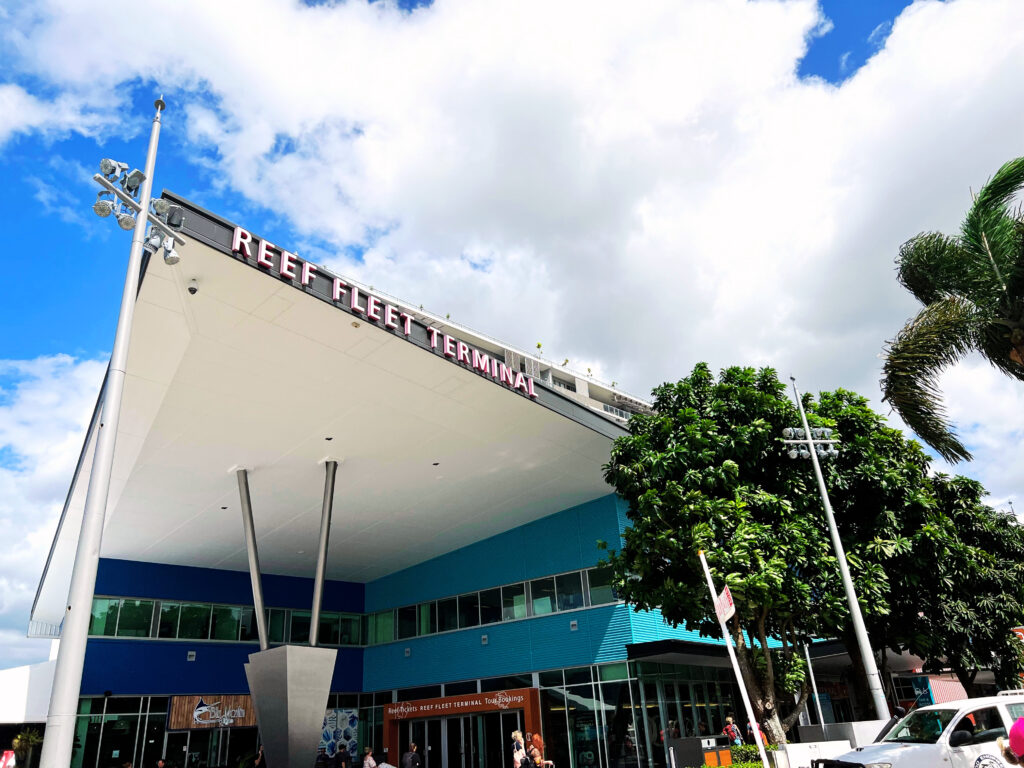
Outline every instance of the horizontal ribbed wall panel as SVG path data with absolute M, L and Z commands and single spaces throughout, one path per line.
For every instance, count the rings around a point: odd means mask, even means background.
M 592 566 L 603 558 L 604 553 L 597 548 L 597 540 L 606 540 L 614 548 L 620 537 L 617 496 L 611 495 L 560 512 L 379 579 L 365 586 L 366 611 L 372 612 L 457 594 Z
M 628 636 L 629 616 L 625 605 L 613 605 L 482 627 L 403 641 L 364 649 L 364 687 L 366 691 L 439 683 L 626 659 L 625 640 Z M 481 635 L 488 635 L 488 645 L 481 644 Z M 577 621 L 577 630 L 570 630 L 570 621 Z M 404 656 L 407 647 L 411 655 Z

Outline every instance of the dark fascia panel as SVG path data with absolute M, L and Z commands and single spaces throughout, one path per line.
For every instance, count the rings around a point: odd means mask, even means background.
M 165 189 L 161 195 L 186 209 L 185 221 L 182 233 L 258 271 L 263 272 L 254 260 L 232 251 L 232 242 L 236 225 Z M 267 279 L 279 280 L 330 305 L 340 312 L 344 312 L 384 333 L 389 333 L 418 346 L 429 354 L 443 356 L 438 350 L 432 349 L 426 325 L 413 318 L 409 336 L 375 322 L 362 314 L 357 314 L 345 304 L 336 303 L 328 292 L 335 275 L 317 265 L 317 274 L 322 279 L 314 279 L 308 286 L 303 286 L 298 278 L 291 280 L 279 277 L 274 273 L 264 273 Z M 626 435 L 627 431 L 598 412 L 560 394 L 557 389 L 535 379 L 536 403 L 610 439 Z M 451 362 L 469 373 L 486 378 L 484 374 L 456 361 Z M 508 395 L 530 398 L 521 392 L 508 389 Z M 275 246 L 274 260 L 276 265 L 280 249 Z M 253 232 L 254 241 L 262 239 Z M 381 299 L 385 303 L 395 303 Z

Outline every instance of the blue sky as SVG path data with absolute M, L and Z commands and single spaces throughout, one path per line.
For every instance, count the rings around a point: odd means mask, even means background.
M 221 4 L 186 0 L 162 7 L 160 25 L 141 4 L 74 7 L 54 0 L 16 1 L 0 7 L 0 217 L 8 267 L 0 296 L 0 534 L 21 545 L 0 566 L 0 666 L 45 657 L 46 650 L 23 639 L 27 613 L 113 336 L 130 235 L 90 212 L 97 190 L 90 178 L 102 156 L 142 166 L 155 96 L 167 100 L 155 187 L 168 188 L 317 262 L 524 348 L 543 342 L 544 353 L 642 395 L 659 382 L 684 375 L 696 363 L 773 365 L 811 391 L 844 386 L 878 400 L 879 351 L 917 307 L 892 277 L 899 244 L 924 229 L 954 230 L 974 190 L 1006 159 L 1024 154 L 1024 4 L 1016 0 L 822 1 L 650 0 L 643 14 L 612 0 L 441 2 L 427 6 L 251 0 L 243 17 Z M 970 359 L 943 382 L 951 412 L 979 459 L 961 470 L 982 479 L 998 501 L 1014 496 L 1024 477 L 1016 446 L 1024 436 L 1022 393 Z M 1000 30 L 998 56 L 991 50 L 992 29 Z

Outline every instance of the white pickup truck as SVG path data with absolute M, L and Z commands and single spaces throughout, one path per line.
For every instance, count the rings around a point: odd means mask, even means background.
M 928 706 L 915 710 L 898 721 L 875 743 L 857 748 L 837 758 L 813 761 L 814 768 L 1009 768 L 998 748 L 997 739 L 1002 737 L 1005 741 L 1010 728 L 1017 719 L 1024 716 L 1024 691 L 1008 691 L 992 697 L 969 699 Z

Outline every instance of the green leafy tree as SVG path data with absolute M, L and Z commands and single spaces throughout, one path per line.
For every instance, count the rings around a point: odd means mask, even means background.
M 1010 204 L 1024 185 L 1024 157 L 1005 163 L 976 196 L 956 236 L 933 232 L 920 234 L 903 245 L 897 259 L 899 281 L 925 306 L 888 344 L 882 379 L 883 396 L 917 435 L 950 462 L 970 458 L 969 452 L 955 435 L 945 413 L 938 385 L 941 372 L 971 352 L 979 352 L 996 368 L 1017 379 L 1024 379 L 1024 222 Z
M 628 503 L 631 526 L 625 531 L 623 547 L 609 556 L 617 592 L 638 610 L 660 609 L 665 619 L 714 636 L 718 629 L 697 554 L 704 549 L 719 588 L 728 583 L 738 610 L 728 625 L 735 641 L 741 671 L 756 713 L 771 741 L 781 742 L 809 696 L 801 647 L 810 637 L 831 635 L 846 613 L 835 560 L 830 550 L 809 468 L 786 458 L 780 440 L 781 430 L 798 422 L 797 410 L 772 369 L 731 368 L 722 372 L 717 382 L 705 364 L 699 364 L 685 380 L 655 388 L 654 414 L 632 416 L 629 435 L 615 441 L 605 477 Z

